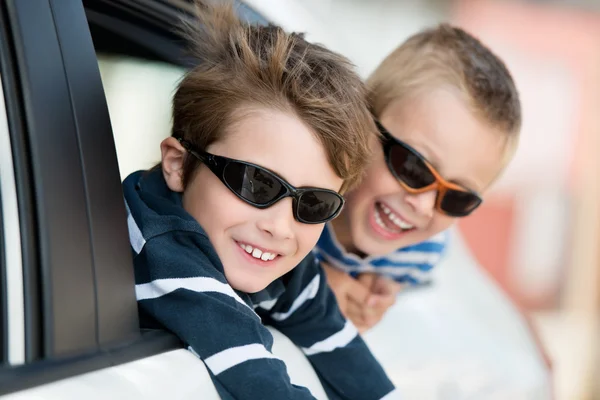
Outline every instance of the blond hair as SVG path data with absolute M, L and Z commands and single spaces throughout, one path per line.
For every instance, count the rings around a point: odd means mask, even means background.
M 514 82 L 504 63 L 477 39 L 462 29 L 444 23 L 435 28 L 425 30 L 411 37 L 384 59 L 367 81 L 370 92 L 370 101 L 373 112 L 377 117 L 392 103 L 422 91 L 448 85 L 454 87 L 463 95 L 475 114 L 507 136 L 516 145 L 522 121 L 519 96 Z
M 371 155 L 369 141 L 376 129 L 367 104 L 366 91 L 352 64 L 345 58 L 319 45 L 307 42 L 301 34 L 285 32 L 282 28 L 272 25 L 266 26 L 250 25 L 240 22 L 231 3 L 217 5 L 206 1 L 196 1 L 196 22 L 185 26 L 184 31 L 194 55 L 200 60 L 199 64 L 187 73 L 178 86 L 173 101 L 173 136 L 180 137 L 203 149 L 223 136 L 241 108 L 258 106 L 292 113 L 309 126 L 325 149 L 330 163 L 336 174 L 344 180 L 342 192 L 357 183 Z M 183 180 L 185 187 L 199 163 L 194 157 L 185 157 Z

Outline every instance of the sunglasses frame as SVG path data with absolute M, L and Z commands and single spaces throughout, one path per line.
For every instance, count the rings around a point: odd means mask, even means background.
M 386 164 L 392 174 L 406 191 L 412 194 L 418 194 L 433 190 L 437 190 L 435 209 L 443 214 L 454 217 L 463 217 L 470 214 L 481 205 L 483 200 L 478 193 L 463 186 L 448 181 L 444 179 L 424 156 L 415 149 L 406 143 L 394 137 L 379 121 L 375 121 L 378 128 L 383 137 L 382 142 Z M 412 188 L 398 176 L 392 165 L 391 153 L 393 146 L 400 146 L 404 148 L 423 162 L 435 179 L 432 183 L 421 188 Z M 442 202 L 446 194 L 450 190 L 458 191 L 473 195 L 477 200 L 477 204 L 468 211 L 460 213 L 456 212 L 449 212 L 441 208 Z
M 208 167 L 230 191 L 243 201 L 248 204 L 260 209 L 266 209 L 286 197 L 292 197 L 293 201 L 292 209 L 295 219 L 299 222 L 307 224 L 318 224 L 325 223 L 337 217 L 343 209 L 345 202 L 344 197 L 337 192 L 329 189 L 310 187 L 305 187 L 297 188 L 293 186 L 276 173 L 266 168 L 256 164 L 223 156 L 215 155 L 199 149 L 195 149 L 191 143 L 181 138 L 176 138 L 187 152 L 191 154 Z M 279 194 L 272 200 L 263 204 L 254 202 L 245 198 L 231 187 L 224 176 L 225 170 L 229 163 L 236 163 L 255 168 L 266 172 L 271 175 L 281 184 L 285 191 Z M 300 199 L 304 193 L 313 191 L 329 193 L 334 195 L 340 200 L 340 204 L 337 210 L 329 217 L 321 221 L 308 221 L 301 218 L 298 211 Z

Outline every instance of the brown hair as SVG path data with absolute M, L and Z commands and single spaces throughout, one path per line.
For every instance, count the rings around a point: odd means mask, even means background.
M 441 24 L 436 28 L 425 30 L 412 36 L 388 56 L 368 79 L 367 84 L 371 92 L 371 106 L 377 117 L 392 103 L 421 90 L 446 85 L 453 86 L 462 93 L 475 113 L 491 125 L 507 135 L 508 141 L 516 143 L 522 122 L 520 100 L 515 84 L 504 63 L 477 39 L 462 29 L 445 24 Z
M 330 163 L 337 175 L 344 180 L 343 192 L 357 183 L 370 157 L 369 139 L 377 132 L 367 105 L 365 87 L 347 59 L 319 45 L 307 42 L 301 34 L 285 32 L 281 27 L 250 25 L 240 22 L 231 3 L 216 5 L 211 2 L 196 0 L 197 21 L 185 27 L 184 32 L 192 44 L 191 51 L 202 61 L 185 75 L 177 88 L 173 101 L 173 136 L 183 138 L 202 149 L 223 136 L 234 121 L 240 108 L 259 106 L 292 113 L 309 126 L 325 149 Z M 183 183 L 185 188 L 199 164 L 195 157 L 186 157 L 184 164 Z

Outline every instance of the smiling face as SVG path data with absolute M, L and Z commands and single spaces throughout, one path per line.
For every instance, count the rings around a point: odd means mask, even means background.
M 461 97 L 452 89 L 440 88 L 393 103 L 385 109 L 379 117 L 380 122 L 392 135 L 408 144 L 424 156 L 445 179 L 482 194 L 505 166 L 506 137 L 475 116 Z M 456 220 L 435 210 L 437 190 L 412 195 L 403 189 L 386 165 L 381 144 L 374 141 L 375 149 L 372 162 L 361 185 L 347 195 L 347 204 L 342 214 L 333 224 L 340 243 L 348 250 L 361 252 L 368 255 L 385 255 L 397 249 L 418 243 L 448 228 Z
M 261 290 L 296 266 L 313 248 L 322 231 L 324 224 L 305 224 L 294 220 L 291 197 L 287 197 L 265 209 L 258 209 L 244 202 L 229 190 L 205 165 L 201 165 L 185 189 L 183 199 L 184 208 L 196 219 L 206 232 L 223 265 L 226 278 L 233 288 L 248 293 L 253 293 Z M 310 129 L 297 117 L 286 113 L 265 109 L 248 111 L 232 125 L 222 139 L 212 144 L 205 150 L 213 154 L 253 163 L 273 171 L 295 187 L 310 186 L 338 191 L 343 183 L 329 163 L 324 149 Z M 181 171 L 180 167 L 185 151 L 174 138 L 168 138 L 162 143 L 163 157 L 163 172 L 171 190 L 182 191 L 181 181 L 175 173 L 172 180 L 168 171 Z

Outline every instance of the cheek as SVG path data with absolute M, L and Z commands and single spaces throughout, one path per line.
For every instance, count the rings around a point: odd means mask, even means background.
M 324 228 L 324 224 L 308 224 L 296 223 L 297 227 L 295 231 L 295 236 L 298 242 L 298 253 L 306 255 L 311 251 L 316 244 Z
M 378 158 L 371 163 L 364 178 L 359 186 L 347 195 L 346 212 L 352 219 L 356 217 L 356 214 L 365 214 L 373 201 L 379 197 L 397 194 L 401 194 L 402 190 L 397 181 L 391 173 L 384 162 L 383 158 Z
M 242 224 L 250 218 L 246 211 L 246 206 L 233 196 L 217 196 L 211 195 L 206 204 L 209 206 L 203 207 L 203 216 L 206 226 L 205 228 L 211 239 L 216 235 L 220 235 L 229 229 Z
M 447 215 L 436 212 L 429 228 L 428 233 L 429 236 L 432 236 L 449 228 L 455 222 L 457 218 L 448 216 Z
M 236 225 L 243 219 L 247 206 L 244 204 L 223 185 L 210 171 L 202 170 L 197 174 L 195 179 L 186 190 L 183 201 L 185 209 L 194 217 L 207 233 L 212 241 L 216 239 L 216 235 L 230 227 Z

